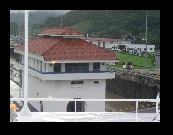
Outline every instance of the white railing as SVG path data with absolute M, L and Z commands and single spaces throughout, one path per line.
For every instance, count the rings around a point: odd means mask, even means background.
M 138 120 L 138 102 L 143 102 L 141 101 L 146 102 L 156 102 L 156 116 L 159 112 L 158 107 L 159 102 L 160 104 L 160 99 L 158 95 L 156 99 L 77 99 L 61 98 L 27 98 L 27 101 L 75 101 L 75 122 L 76 120 L 76 101 L 135 101 L 136 103 L 136 123 Z M 10 101 L 22 101 L 20 100 L 24 101 L 24 98 L 10 98 Z

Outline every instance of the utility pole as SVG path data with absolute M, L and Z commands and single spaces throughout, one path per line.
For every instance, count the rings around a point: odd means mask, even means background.
M 146 11 L 146 44 L 145 57 L 145 73 L 146 71 L 146 63 L 147 51 L 147 9 Z

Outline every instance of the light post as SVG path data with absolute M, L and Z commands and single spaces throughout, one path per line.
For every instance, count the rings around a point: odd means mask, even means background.
M 28 91 L 28 14 L 29 10 L 25 10 L 25 57 L 24 61 L 25 59 L 24 63 L 25 61 L 24 66 L 24 105 L 19 114 L 19 117 L 24 116 L 31 116 L 31 113 L 27 105 Z M 24 121 L 26 120 L 26 121 L 30 120 L 30 117 L 28 117 L 28 119 L 25 118 L 27 117 L 25 117 Z

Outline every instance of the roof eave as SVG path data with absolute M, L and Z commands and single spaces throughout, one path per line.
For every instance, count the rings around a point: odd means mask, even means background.
M 62 35 L 50 34 L 37 34 L 40 36 L 68 36 L 66 37 L 71 36 L 76 37 L 74 36 L 79 37 L 83 37 L 85 35 Z
M 104 62 L 102 63 L 107 62 L 105 63 L 110 62 L 116 62 L 116 63 L 120 61 L 118 60 L 44 60 L 46 64 L 47 63 L 86 63 L 99 62 Z

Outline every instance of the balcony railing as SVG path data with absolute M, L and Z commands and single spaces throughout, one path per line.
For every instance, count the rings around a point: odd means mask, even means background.
M 75 122 L 77 122 L 77 118 L 76 117 L 78 113 L 80 115 L 82 113 L 83 113 L 83 115 L 87 113 L 89 113 L 90 116 L 91 114 L 92 113 L 98 113 L 98 112 L 77 112 L 76 107 L 76 102 L 79 101 L 105 101 L 103 102 L 107 101 L 111 101 L 113 102 L 120 101 L 124 102 L 125 101 L 135 101 L 136 105 L 136 109 L 135 112 L 131 112 L 129 112 L 125 114 L 125 112 L 121 112 L 123 115 L 123 117 L 133 117 L 129 114 L 133 114 L 134 120 L 133 119 L 133 123 L 135 119 L 136 122 L 141 122 L 141 119 L 139 118 L 140 114 L 138 110 L 138 103 L 143 102 L 155 102 L 156 104 L 156 109 L 155 113 L 153 113 L 156 119 L 156 120 L 160 121 L 160 114 L 159 116 L 160 111 L 159 109 L 160 97 L 159 99 L 158 95 L 156 99 L 76 99 L 60 98 L 27 98 L 27 101 L 49 101 L 47 102 L 54 101 L 74 101 L 75 103 L 75 109 L 74 113 L 71 114 L 74 116 Z M 10 98 L 10 101 L 24 101 L 24 98 Z M 113 114 L 115 116 L 118 114 L 115 112 L 108 112 L 110 113 L 109 115 Z M 145 116 L 148 117 L 148 114 L 151 114 L 149 113 L 145 113 Z M 107 112 L 99 112 L 99 115 L 100 113 L 103 114 Z M 114 116 L 115 122 L 117 117 L 115 117 Z M 64 112 L 67 114 L 70 112 Z M 40 113 L 45 113 L 43 112 L 37 112 Z M 137 115 L 135 117 L 134 113 Z M 151 119 L 150 122 L 152 121 Z M 53 115 L 52 117 L 54 117 Z

